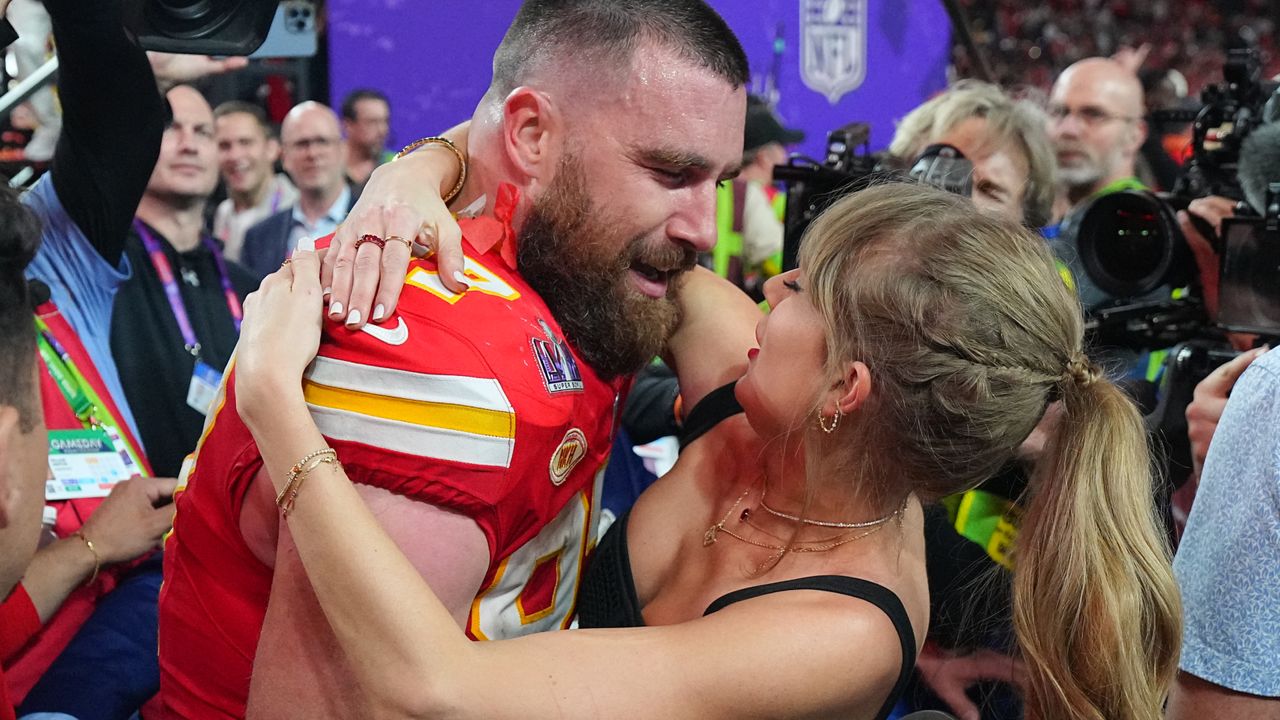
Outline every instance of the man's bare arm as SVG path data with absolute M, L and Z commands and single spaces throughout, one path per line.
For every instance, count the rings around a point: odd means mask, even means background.
M 249 696 L 248 716 L 255 718 L 344 718 L 365 716 L 368 707 L 361 689 L 321 609 L 285 524 L 280 525 L 272 590 L 255 661 Z M 368 486 L 357 486 L 357 491 L 379 521 L 449 609 L 460 627 L 464 626 L 472 603 L 488 568 L 489 550 L 486 538 L 477 525 L 465 516 Z M 253 493 L 247 502 L 262 502 L 266 493 Z M 264 475 L 254 480 L 270 489 L 270 480 Z

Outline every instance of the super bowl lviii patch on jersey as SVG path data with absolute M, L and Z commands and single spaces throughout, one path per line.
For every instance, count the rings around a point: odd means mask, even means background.
M 554 394 L 566 392 L 582 392 L 584 387 L 580 371 L 570 350 L 565 342 L 539 338 L 531 338 L 530 341 L 537 366 L 544 384 L 549 393 Z

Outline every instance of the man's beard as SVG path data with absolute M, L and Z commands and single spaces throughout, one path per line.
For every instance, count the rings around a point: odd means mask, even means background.
M 1060 166 L 1058 170 L 1059 182 L 1069 188 L 1090 188 L 1102 178 L 1102 174 L 1097 165 L 1090 161 L 1085 162 L 1071 167 Z
M 1058 162 L 1058 182 L 1069 189 L 1090 188 L 1103 179 L 1109 170 L 1102 161 L 1097 159 L 1082 147 L 1073 145 L 1065 148 L 1077 153 L 1074 164 L 1068 165 Z
M 674 298 L 675 275 L 670 278 L 665 298 L 646 297 L 631 287 L 630 264 L 637 259 L 652 267 L 691 269 L 697 260 L 695 251 L 665 241 L 656 249 L 637 236 L 624 244 L 617 241 L 617 222 L 613 222 L 590 200 L 581 164 L 575 156 L 561 159 L 554 182 L 534 205 L 518 236 L 517 265 L 523 277 L 543 298 L 568 340 L 598 374 L 607 379 L 635 372 L 660 352 L 679 321 L 679 310 Z

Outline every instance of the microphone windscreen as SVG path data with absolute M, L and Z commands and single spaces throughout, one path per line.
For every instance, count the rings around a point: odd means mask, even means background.
M 1237 177 L 1246 200 L 1258 215 L 1265 215 L 1265 206 L 1267 189 L 1270 183 L 1280 183 L 1280 123 L 1271 123 L 1263 125 L 1249 134 L 1242 144 L 1237 172 Z

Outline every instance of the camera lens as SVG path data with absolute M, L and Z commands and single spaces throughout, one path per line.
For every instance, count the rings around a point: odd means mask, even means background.
M 1085 270 L 1098 287 L 1116 298 L 1134 298 L 1144 295 L 1169 282 L 1175 259 L 1178 238 L 1168 209 L 1155 197 L 1147 193 L 1128 191 L 1113 193 L 1097 198 L 1085 212 L 1079 226 L 1078 245 Z

